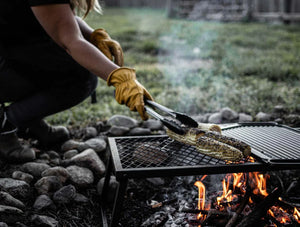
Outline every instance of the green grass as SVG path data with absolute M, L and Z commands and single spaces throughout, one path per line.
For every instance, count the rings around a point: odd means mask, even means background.
M 300 26 L 292 25 L 276 25 L 256 23 L 224 23 L 168 19 L 163 10 L 105 8 L 103 15 L 91 14 L 86 21 L 94 28 L 105 28 L 113 38 L 119 41 L 124 51 L 125 65 L 136 69 L 138 79 L 150 92 L 156 101 L 171 108 L 190 114 L 198 114 L 217 111 L 221 108 L 227 106 L 239 112 L 246 112 L 253 115 L 260 111 L 270 112 L 274 106 L 280 104 L 285 105 L 292 113 L 300 103 Z M 48 118 L 53 123 L 84 124 L 98 120 L 105 120 L 115 114 L 123 114 L 139 119 L 138 115 L 129 111 L 126 107 L 118 104 L 113 98 L 113 88 L 107 87 L 104 81 L 100 81 L 97 91 L 98 104 L 91 105 L 89 98 L 78 106 Z

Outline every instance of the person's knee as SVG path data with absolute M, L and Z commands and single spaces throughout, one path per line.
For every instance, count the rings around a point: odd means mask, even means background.
M 73 93 L 73 98 L 81 101 L 91 95 L 96 88 L 98 84 L 98 77 L 90 73 L 85 73 L 87 74 L 81 74 L 80 76 L 73 78 L 71 86 L 68 86 L 70 90 L 71 93 Z

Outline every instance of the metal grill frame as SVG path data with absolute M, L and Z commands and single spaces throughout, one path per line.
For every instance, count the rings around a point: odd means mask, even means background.
M 117 179 L 125 175 L 130 178 L 151 177 L 158 177 L 181 176 L 197 175 L 206 174 L 220 174 L 227 173 L 244 172 L 265 171 L 269 171 L 291 169 L 300 169 L 300 162 L 296 162 L 284 161 L 275 161 L 264 159 L 262 155 L 258 152 L 254 152 L 253 155 L 257 161 L 253 163 L 250 162 L 234 164 L 236 163 L 228 164 L 209 164 L 209 163 L 201 165 L 185 166 L 169 166 L 129 168 L 123 168 L 117 147 L 116 140 L 124 139 L 159 138 L 168 138 L 168 135 L 154 135 L 152 136 L 142 136 L 120 137 L 112 137 L 108 138 L 111 152 L 114 169 L 115 174 Z M 300 132 L 294 129 L 287 126 L 276 124 L 278 123 L 246 123 L 240 124 L 240 123 L 221 129 L 224 131 L 235 128 L 239 127 L 256 126 L 260 126 L 283 127 L 287 129 L 292 130 L 300 134 Z
M 105 200 L 105 196 L 107 195 L 109 182 L 111 174 L 114 173 L 116 179 L 119 183 L 112 212 L 110 225 L 108 225 L 105 211 L 101 208 L 101 214 L 103 222 L 102 227 L 113 226 L 117 226 L 122 210 L 123 202 L 129 178 L 145 178 L 160 177 L 183 176 L 190 176 L 206 174 L 219 174 L 243 172 L 271 171 L 293 169 L 300 169 L 300 162 L 296 161 L 291 162 L 289 161 L 285 162 L 283 161 L 279 162 L 264 158 L 259 152 L 255 152 L 253 156 L 255 156 L 257 162 L 248 162 L 241 164 L 219 164 L 215 165 L 209 164 L 204 165 L 184 166 L 160 167 L 130 168 L 124 168 L 123 169 L 115 139 L 121 139 L 151 138 L 156 138 L 169 137 L 166 135 L 158 135 L 154 136 L 142 136 L 120 137 L 112 137 L 108 138 L 110 151 L 110 158 L 107 164 L 107 168 L 102 194 L 102 200 Z M 269 122 L 267 123 L 237 123 L 221 129 L 224 130 L 233 129 L 237 127 L 254 126 L 280 126 L 300 134 L 300 131 L 287 126 Z

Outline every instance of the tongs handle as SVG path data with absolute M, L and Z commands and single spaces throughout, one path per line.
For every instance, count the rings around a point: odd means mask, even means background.
M 177 114 L 173 113 L 174 111 L 160 104 L 150 100 L 146 100 L 146 104 L 147 104 L 164 112 L 174 117 L 175 119 L 176 115 Z
M 190 117 L 185 114 L 177 112 L 162 105 L 150 100 L 145 100 L 146 104 L 150 105 L 151 107 L 156 108 L 159 110 L 168 114 L 181 122 L 181 123 L 190 127 L 198 127 L 198 123 L 194 119 Z

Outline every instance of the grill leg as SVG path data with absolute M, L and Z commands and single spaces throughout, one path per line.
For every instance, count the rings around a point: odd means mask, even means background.
M 122 177 L 119 182 L 117 193 L 115 198 L 113 210 L 112 214 L 112 218 L 111 222 L 110 227 L 114 227 L 118 226 L 118 222 L 121 214 L 123 205 L 124 197 L 126 191 L 128 180 L 128 178 L 126 177 Z
M 113 167 L 113 163 L 112 156 L 110 156 L 108 161 L 107 166 L 105 177 L 105 178 L 103 186 L 102 195 L 101 194 L 102 201 L 105 201 L 105 197 L 107 196 L 109 185 L 111 175 Z

